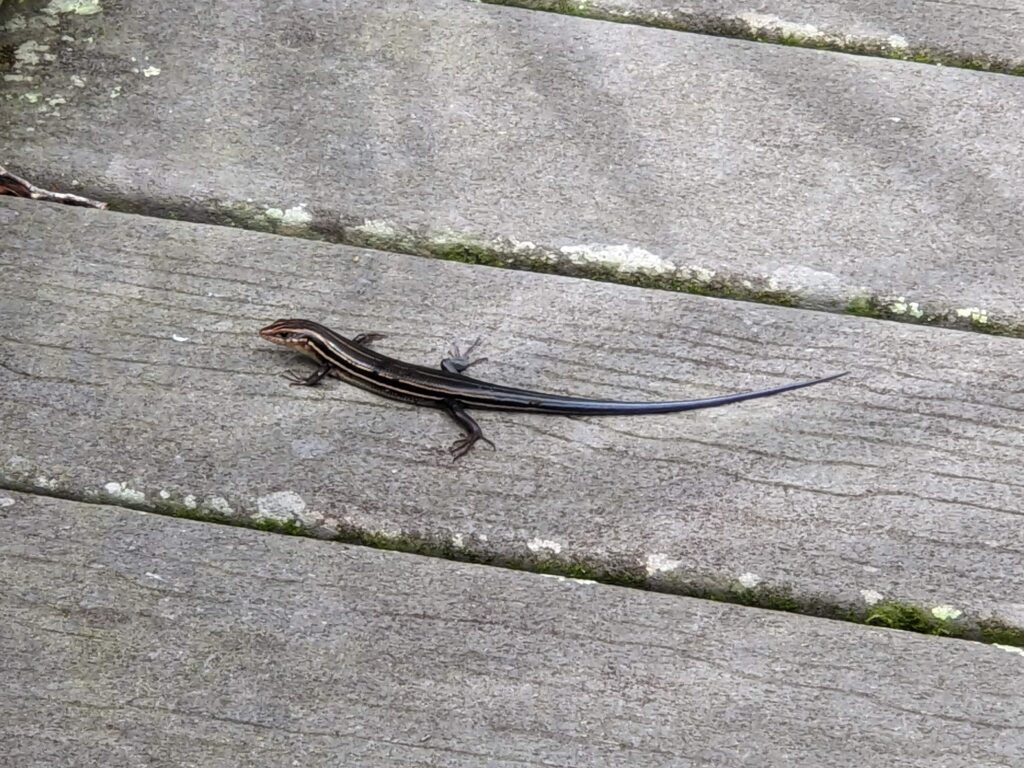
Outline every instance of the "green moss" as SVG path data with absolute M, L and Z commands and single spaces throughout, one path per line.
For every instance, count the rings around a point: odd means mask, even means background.
M 426 242 L 422 247 L 422 254 L 435 258 L 469 264 L 499 267 L 512 266 L 523 268 L 514 259 L 504 256 L 494 247 L 469 239 L 456 241 Z
M 266 216 L 264 210 L 257 206 L 246 203 L 238 202 L 221 207 L 219 211 L 219 223 L 226 226 L 273 233 L 277 233 L 279 221 Z
M 850 299 L 846 307 L 847 313 L 858 316 L 879 318 L 883 316 L 880 301 L 875 298 L 861 295 Z
M 306 528 L 299 523 L 293 520 L 286 520 L 284 521 L 266 518 L 260 519 L 252 519 L 247 522 L 248 527 L 263 531 L 283 534 L 288 535 L 310 535 Z
M 943 312 L 928 312 L 918 311 L 917 315 L 904 311 L 897 311 L 893 308 L 898 302 L 889 299 L 860 295 L 849 300 L 845 308 L 848 314 L 885 320 L 937 326 L 972 331 L 992 335 L 1024 338 L 1024 324 L 1008 323 L 994 320 L 987 315 L 962 317 L 952 310 Z
M 445 237 L 434 240 L 429 239 L 408 249 L 415 254 L 463 263 L 525 270 L 543 273 L 552 273 L 604 282 L 609 282 L 637 287 L 680 292 L 790 307 L 799 306 L 799 297 L 792 293 L 767 287 L 766 281 L 741 280 L 717 275 L 707 280 L 683 278 L 673 274 L 621 269 L 617 264 L 598 261 L 575 263 L 549 249 L 539 248 L 524 251 L 505 244 L 494 244 L 469 238 L 455 239 Z
M 587 0 L 551 0 L 551 2 L 545 3 L 545 6 L 550 6 L 544 9 L 556 13 L 573 16 L 586 17 L 590 16 L 592 12 L 590 8 L 591 3 Z
M 970 329 L 976 332 L 992 335 L 1007 336 L 1018 338 L 1024 338 L 1024 324 L 1013 324 L 996 321 L 988 318 L 983 322 L 974 317 L 970 317 L 968 321 Z
M 1024 628 L 1013 627 L 997 621 L 990 619 L 980 622 L 979 627 L 979 639 L 984 642 L 1009 646 L 1024 648 Z
M 559 249 L 449 232 L 441 233 L 419 232 L 385 223 L 353 222 L 336 226 L 310 223 L 299 231 L 281 227 L 278 220 L 265 214 L 264 207 L 248 203 L 219 203 L 203 208 L 174 208 L 131 200 L 109 200 L 111 210 L 250 229 L 385 251 L 439 259 L 462 263 L 561 275 L 650 289 L 662 290 L 786 307 L 807 307 L 807 300 L 801 294 L 772 287 L 767 279 L 718 273 L 689 277 L 685 267 L 673 273 L 626 269 L 611 261 L 589 260 L 575 261 Z M 1011 324 L 989 318 L 959 317 L 954 310 L 924 312 L 911 302 L 893 298 L 858 295 L 848 300 L 844 308 L 848 314 L 887 320 L 970 330 L 988 334 L 1024 338 L 1024 323 Z M 833 310 L 837 307 L 815 305 L 817 309 Z
M 952 621 L 937 618 L 931 613 L 918 606 L 891 601 L 883 601 L 872 606 L 863 619 L 865 624 L 926 634 L 944 636 L 963 636 L 964 632 Z
M 726 602 L 734 603 L 747 606 L 790 613 L 815 612 L 805 610 L 805 606 L 794 596 L 789 588 L 783 587 L 769 587 L 760 585 L 751 589 L 738 584 L 731 586 L 726 592 L 724 597 Z
M 0 47 L 0 72 L 7 72 L 12 70 L 16 61 L 15 53 L 16 47 L 12 44 L 2 44 Z
M 720 584 L 684 577 L 671 572 L 651 578 L 637 560 L 614 564 L 549 555 L 501 553 L 478 546 L 458 546 L 429 535 L 403 533 L 396 535 L 349 526 L 341 529 L 334 537 L 337 541 L 378 549 L 585 580 L 627 588 L 641 589 L 801 615 L 813 616 L 935 636 L 966 639 L 1014 647 L 1024 648 L 1024 630 L 994 619 L 968 621 L 962 618 L 942 619 L 922 606 L 891 600 L 880 602 L 867 608 L 852 609 L 812 597 L 798 597 L 786 585 L 747 587 L 736 582 Z M 2 489 L 71 500 L 107 504 L 204 522 L 225 524 L 292 536 L 323 537 L 324 531 L 308 528 L 293 520 L 256 519 L 174 499 L 147 500 L 136 502 L 102 492 L 74 493 L 59 479 L 48 479 L 42 486 L 29 472 L 22 477 L 8 477 Z
M 490 4 L 529 8 L 535 10 L 677 31 L 749 40 L 757 42 L 876 57 L 926 64 L 970 69 L 1019 76 L 1024 75 L 1024 64 L 1002 57 L 987 57 L 969 56 L 950 51 L 919 46 L 903 47 L 892 46 L 887 40 L 856 39 L 824 33 L 819 35 L 804 35 L 755 27 L 738 18 L 684 12 L 649 12 L 638 9 L 620 12 L 581 0 L 485 0 Z
M 346 527 L 336 535 L 335 539 L 340 542 L 389 551 L 401 552 L 476 564 L 493 566 L 528 572 L 562 576 L 568 578 L 589 580 L 623 587 L 642 588 L 646 582 L 646 577 L 641 568 L 611 568 L 575 560 L 553 557 L 518 556 L 490 551 L 480 548 L 457 546 L 425 536 L 410 534 L 390 534 L 351 527 Z

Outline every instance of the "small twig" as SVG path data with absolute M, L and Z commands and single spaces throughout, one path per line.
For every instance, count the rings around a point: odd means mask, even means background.
M 22 178 L 8 171 L 0 165 L 0 195 L 7 195 L 92 208 L 105 209 L 108 204 L 88 198 L 68 193 L 59 193 L 39 188 Z

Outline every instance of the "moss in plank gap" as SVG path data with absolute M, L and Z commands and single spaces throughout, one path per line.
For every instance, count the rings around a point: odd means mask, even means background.
M 16 61 L 15 53 L 16 49 L 14 44 L 0 44 L 0 72 L 7 72 L 12 71 Z
M 611 568 L 573 559 L 553 557 L 534 557 L 523 555 L 505 554 L 438 541 L 425 536 L 410 534 L 391 534 L 348 526 L 335 536 L 336 541 L 379 549 L 441 558 L 453 561 L 500 567 L 526 572 L 562 576 L 566 578 L 589 580 L 611 585 L 635 588 L 645 587 L 646 578 L 641 568 Z
M 136 500 L 121 493 L 92 492 L 84 494 L 73 492 L 68 484 L 52 478 L 40 484 L 37 477 L 27 475 L 21 479 L 8 477 L 0 489 L 89 503 L 100 503 L 202 522 L 224 524 L 280 534 L 333 540 L 372 548 L 590 581 L 620 587 L 640 589 L 800 615 L 820 617 L 921 634 L 971 640 L 1008 647 L 1024 648 L 1024 630 L 992 618 L 968 623 L 956 612 L 946 612 L 894 600 L 882 601 L 866 609 L 851 610 L 819 599 L 798 597 L 785 585 L 748 587 L 738 583 L 719 585 L 682 579 L 666 573 L 652 578 L 640 563 L 612 565 L 552 555 L 536 556 L 500 553 L 442 541 L 420 534 L 391 534 L 347 525 L 331 537 L 324 529 L 310 528 L 295 520 L 248 517 L 238 511 L 226 511 L 208 503 L 190 503 L 174 498 Z
M 919 606 L 893 601 L 883 601 L 872 606 L 863 617 L 863 623 L 870 625 L 940 636 L 963 637 L 966 632 L 952 620 L 939 618 Z
M 749 280 L 717 275 L 708 279 L 684 278 L 672 274 L 626 269 L 616 264 L 593 261 L 575 263 L 555 250 L 534 246 L 531 250 L 518 252 L 514 247 L 506 248 L 470 238 L 446 239 L 427 239 L 423 244 L 411 246 L 412 253 L 461 263 L 518 269 L 551 274 L 556 274 L 638 287 L 688 293 L 699 295 L 791 307 L 800 306 L 800 297 L 793 293 L 768 287 L 765 280 Z
M 313 221 L 302 231 L 282 231 L 275 220 L 265 215 L 266 206 L 249 203 L 217 203 L 210 209 L 178 209 L 126 200 L 111 201 L 111 210 L 180 219 L 197 223 L 208 223 L 293 236 L 351 246 L 478 265 L 560 275 L 637 287 L 794 308 L 805 307 L 827 311 L 843 311 L 856 316 L 973 331 L 993 335 L 1024 338 L 1024 324 L 995 320 L 983 313 L 960 314 L 955 310 L 924 310 L 902 297 L 854 296 L 843 305 L 830 305 L 812 297 L 806 299 L 798 293 L 774 288 L 765 278 L 710 273 L 697 277 L 685 277 L 687 268 L 663 272 L 624 268 L 617 263 L 597 260 L 574 261 L 558 248 L 499 239 L 489 240 L 478 236 L 456 233 L 422 233 L 384 223 L 371 226 L 366 222 L 330 226 Z
M 765 585 L 749 588 L 737 584 L 729 588 L 724 595 L 724 601 L 741 605 L 791 613 L 802 613 L 806 607 L 808 613 L 813 614 L 820 612 L 820 606 L 803 606 L 788 587 L 770 587 Z
M 982 321 L 974 317 L 968 319 L 970 330 L 981 333 L 1000 336 L 1008 336 L 1018 338 L 1024 338 L 1024 324 L 1013 324 L 1004 322 L 994 321 L 988 318 Z
M 469 264 L 553 274 L 637 287 L 794 308 L 804 307 L 826 311 L 843 311 L 851 315 L 891 321 L 973 331 L 990 335 L 1024 338 L 1024 323 L 994 319 L 982 311 L 964 314 L 965 310 L 925 310 L 901 297 L 855 296 L 847 300 L 845 306 L 771 287 L 766 279 L 717 274 L 706 277 L 684 277 L 686 267 L 673 273 L 629 269 L 613 262 L 591 261 L 575 262 L 557 248 L 533 245 L 525 249 L 501 240 L 488 241 L 471 235 L 443 235 L 421 234 L 395 227 L 377 233 L 360 225 L 333 227 L 314 222 L 300 228 L 288 230 L 272 217 L 266 216 L 266 209 L 249 203 L 217 205 L 216 209 L 178 208 L 126 199 L 113 199 L 94 192 L 93 197 L 106 200 L 111 211 L 141 214 L 205 224 L 215 224 L 396 253 L 427 257 Z
M 847 303 L 846 310 L 848 314 L 879 319 L 889 319 L 894 314 L 887 308 L 887 304 L 881 298 L 865 295 L 852 297 Z
M 820 50 L 982 71 L 1024 77 L 1024 63 L 999 56 L 981 57 L 926 46 L 894 45 L 887 39 L 852 38 L 846 35 L 821 31 L 816 34 L 800 34 L 780 29 L 757 27 L 740 18 L 675 11 L 646 12 L 638 9 L 617 9 L 609 4 L 587 0 L 482 0 L 490 4 L 523 8 L 585 18 L 691 33 L 748 40 L 757 42 Z
M 1012 323 L 993 319 L 983 310 L 967 309 L 940 311 L 923 311 L 914 304 L 910 305 L 903 299 L 884 298 L 865 295 L 859 295 L 848 300 L 845 310 L 848 314 L 886 320 L 972 331 L 985 334 L 1018 338 L 1024 338 L 1024 323 Z M 914 312 L 908 312 L 908 305 L 918 309 Z
M 310 536 L 312 535 L 306 528 L 296 521 L 290 520 L 280 520 L 269 518 L 263 518 L 250 520 L 251 527 L 262 531 L 297 536 Z
M 995 620 L 989 619 L 979 623 L 980 640 L 987 643 L 995 644 L 1013 647 L 1024 648 L 1024 628 L 1017 628 Z
M 724 587 L 684 581 L 667 575 L 652 579 L 640 565 L 613 567 L 572 558 L 505 555 L 430 541 L 424 537 L 403 535 L 396 536 L 350 528 L 336 538 L 341 541 L 393 551 L 398 551 L 529 572 L 597 582 L 608 585 L 633 588 L 764 609 L 851 622 L 922 634 L 972 640 L 1015 647 L 1024 647 L 1024 630 L 990 619 L 972 625 L 954 617 L 946 618 L 918 605 L 889 600 L 879 603 L 864 611 L 854 611 L 817 599 L 799 598 L 789 587 L 762 585 L 750 588 L 735 582 Z

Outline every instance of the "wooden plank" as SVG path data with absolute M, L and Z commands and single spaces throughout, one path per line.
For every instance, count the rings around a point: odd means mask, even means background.
M 333 239 L 347 243 L 589 275 L 728 296 L 999 330 L 1024 336 L 1024 265 L 1017 256 L 1024 237 L 1024 158 L 1019 151 L 1024 95 L 1019 78 L 696 35 L 453 0 L 292 2 L 287 13 L 254 13 L 249 3 L 164 0 L 132 5 L 95 3 L 98 14 L 28 15 L 5 38 L 15 56 L 1 109 L 0 156 L 12 171 L 50 189 L 81 192 L 121 209 Z
M 0 206 L 5 228 L 0 243 L 0 485 L 184 514 L 205 514 L 305 528 L 316 536 L 362 538 L 382 545 L 575 573 L 672 590 L 865 618 L 879 599 L 916 603 L 926 623 L 956 616 L 947 629 L 978 628 L 988 619 L 1024 627 L 1019 574 L 1024 572 L 1021 465 L 1024 461 L 1024 343 L 1008 339 L 441 262 L 233 230 L 14 200 Z M 312 317 L 347 333 L 386 331 L 380 348 L 401 358 L 429 363 L 443 356 L 450 342 L 482 336 L 488 361 L 477 374 L 498 382 L 590 396 L 662 399 L 721 394 L 850 369 L 851 375 L 833 384 L 734 407 L 667 416 L 575 419 L 517 414 L 480 414 L 484 430 L 497 444 L 453 465 L 446 449 L 459 433 L 442 414 L 384 400 L 334 381 L 314 390 L 290 387 L 280 374 L 305 363 L 256 337 L 257 328 L 281 316 Z
M 1024 657 L 995 647 L 758 610 L 161 517 L 107 507 L 0 492 L 0 646 L 4 683 L 0 688 L 0 740 L 8 764 L 26 768 L 60 765 L 233 766 L 636 766 L 902 766 L 1014 766 L 1024 761 Z
M 573 4 L 558 0 L 486 0 L 500 4 L 581 15 L 585 17 L 656 26 L 662 28 L 806 46 L 846 52 L 1020 74 L 1024 72 L 1024 18 L 1017 0 L 1002 0 L 981 4 L 967 0 L 923 0 L 916 2 L 892 2 L 888 0 L 770 0 L 589 0 Z

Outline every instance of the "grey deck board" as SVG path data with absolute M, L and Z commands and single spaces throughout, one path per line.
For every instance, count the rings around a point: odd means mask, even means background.
M 839 50 L 911 58 L 918 56 L 954 65 L 980 67 L 993 65 L 1005 71 L 1024 70 L 1024 6 L 1017 0 L 997 0 L 981 3 L 965 0 L 771 0 L 588 0 L 575 5 L 579 12 L 589 17 L 614 19 L 627 23 L 644 23 L 711 34 L 725 34 L 827 47 Z M 566 10 L 566 3 L 555 0 L 497 0 L 502 4 L 546 10 Z
M 804 609 L 858 610 L 879 599 L 909 601 L 973 627 L 989 618 L 1024 627 L 1020 580 L 1023 571 L 1024 347 L 1018 340 L 457 264 L 224 228 L 20 201 L 0 202 L 0 483 L 10 487 L 132 504 L 147 509 L 295 523 L 322 537 L 369 534 L 386 543 L 541 568 L 551 563 L 699 595 L 704 590 L 791 594 Z M 569 418 L 522 414 L 479 413 L 484 432 L 498 444 L 452 465 L 446 448 L 459 432 L 441 413 L 391 402 L 331 380 L 317 389 L 290 388 L 280 373 L 309 364 L 257 338 L 258 327 L 285 316 L 310 317 L 346 333 L 385 331 L 378 348 L 400 358 L 429 364 L 442 358 L 451 342 L 482 336 L 488 361 L 475 374 L 501 383 L 586 396 L 665 399 L 723 394 L 847 370 L 851 375 L 832 384 L 727 408 L 653 417 Z
M 0 152 L 7 166 L 43 186 L 83 192 L 118 207 L 423 252 L 489 251 L 489 258 L 634 279 L 637 271 L 663 283 L 844 310 L 851 303 L 883 314 L 1024 331 L 1024 268 L 1017 255 L 1023 235 L 1024 165 L 1018 126 L 1024 100 L 1020 78 L 674 32 L 467 2 L 319 2 L 220 4 L 163 1 L 104 4 L 96 14 L 35 15 L 7 36 L 16 54 L 0 110 L 5 123 Z
M 792 766 L 1009 767 L 1024 761 L 1024 657 L 1000 648 L 669 596 L 167 518 L 127 510 L 0 492 L 0 651 L 4 682 L 0 689 L 0 739 L 6 764 L 27 768 L 59 766 L 406 766 Z

